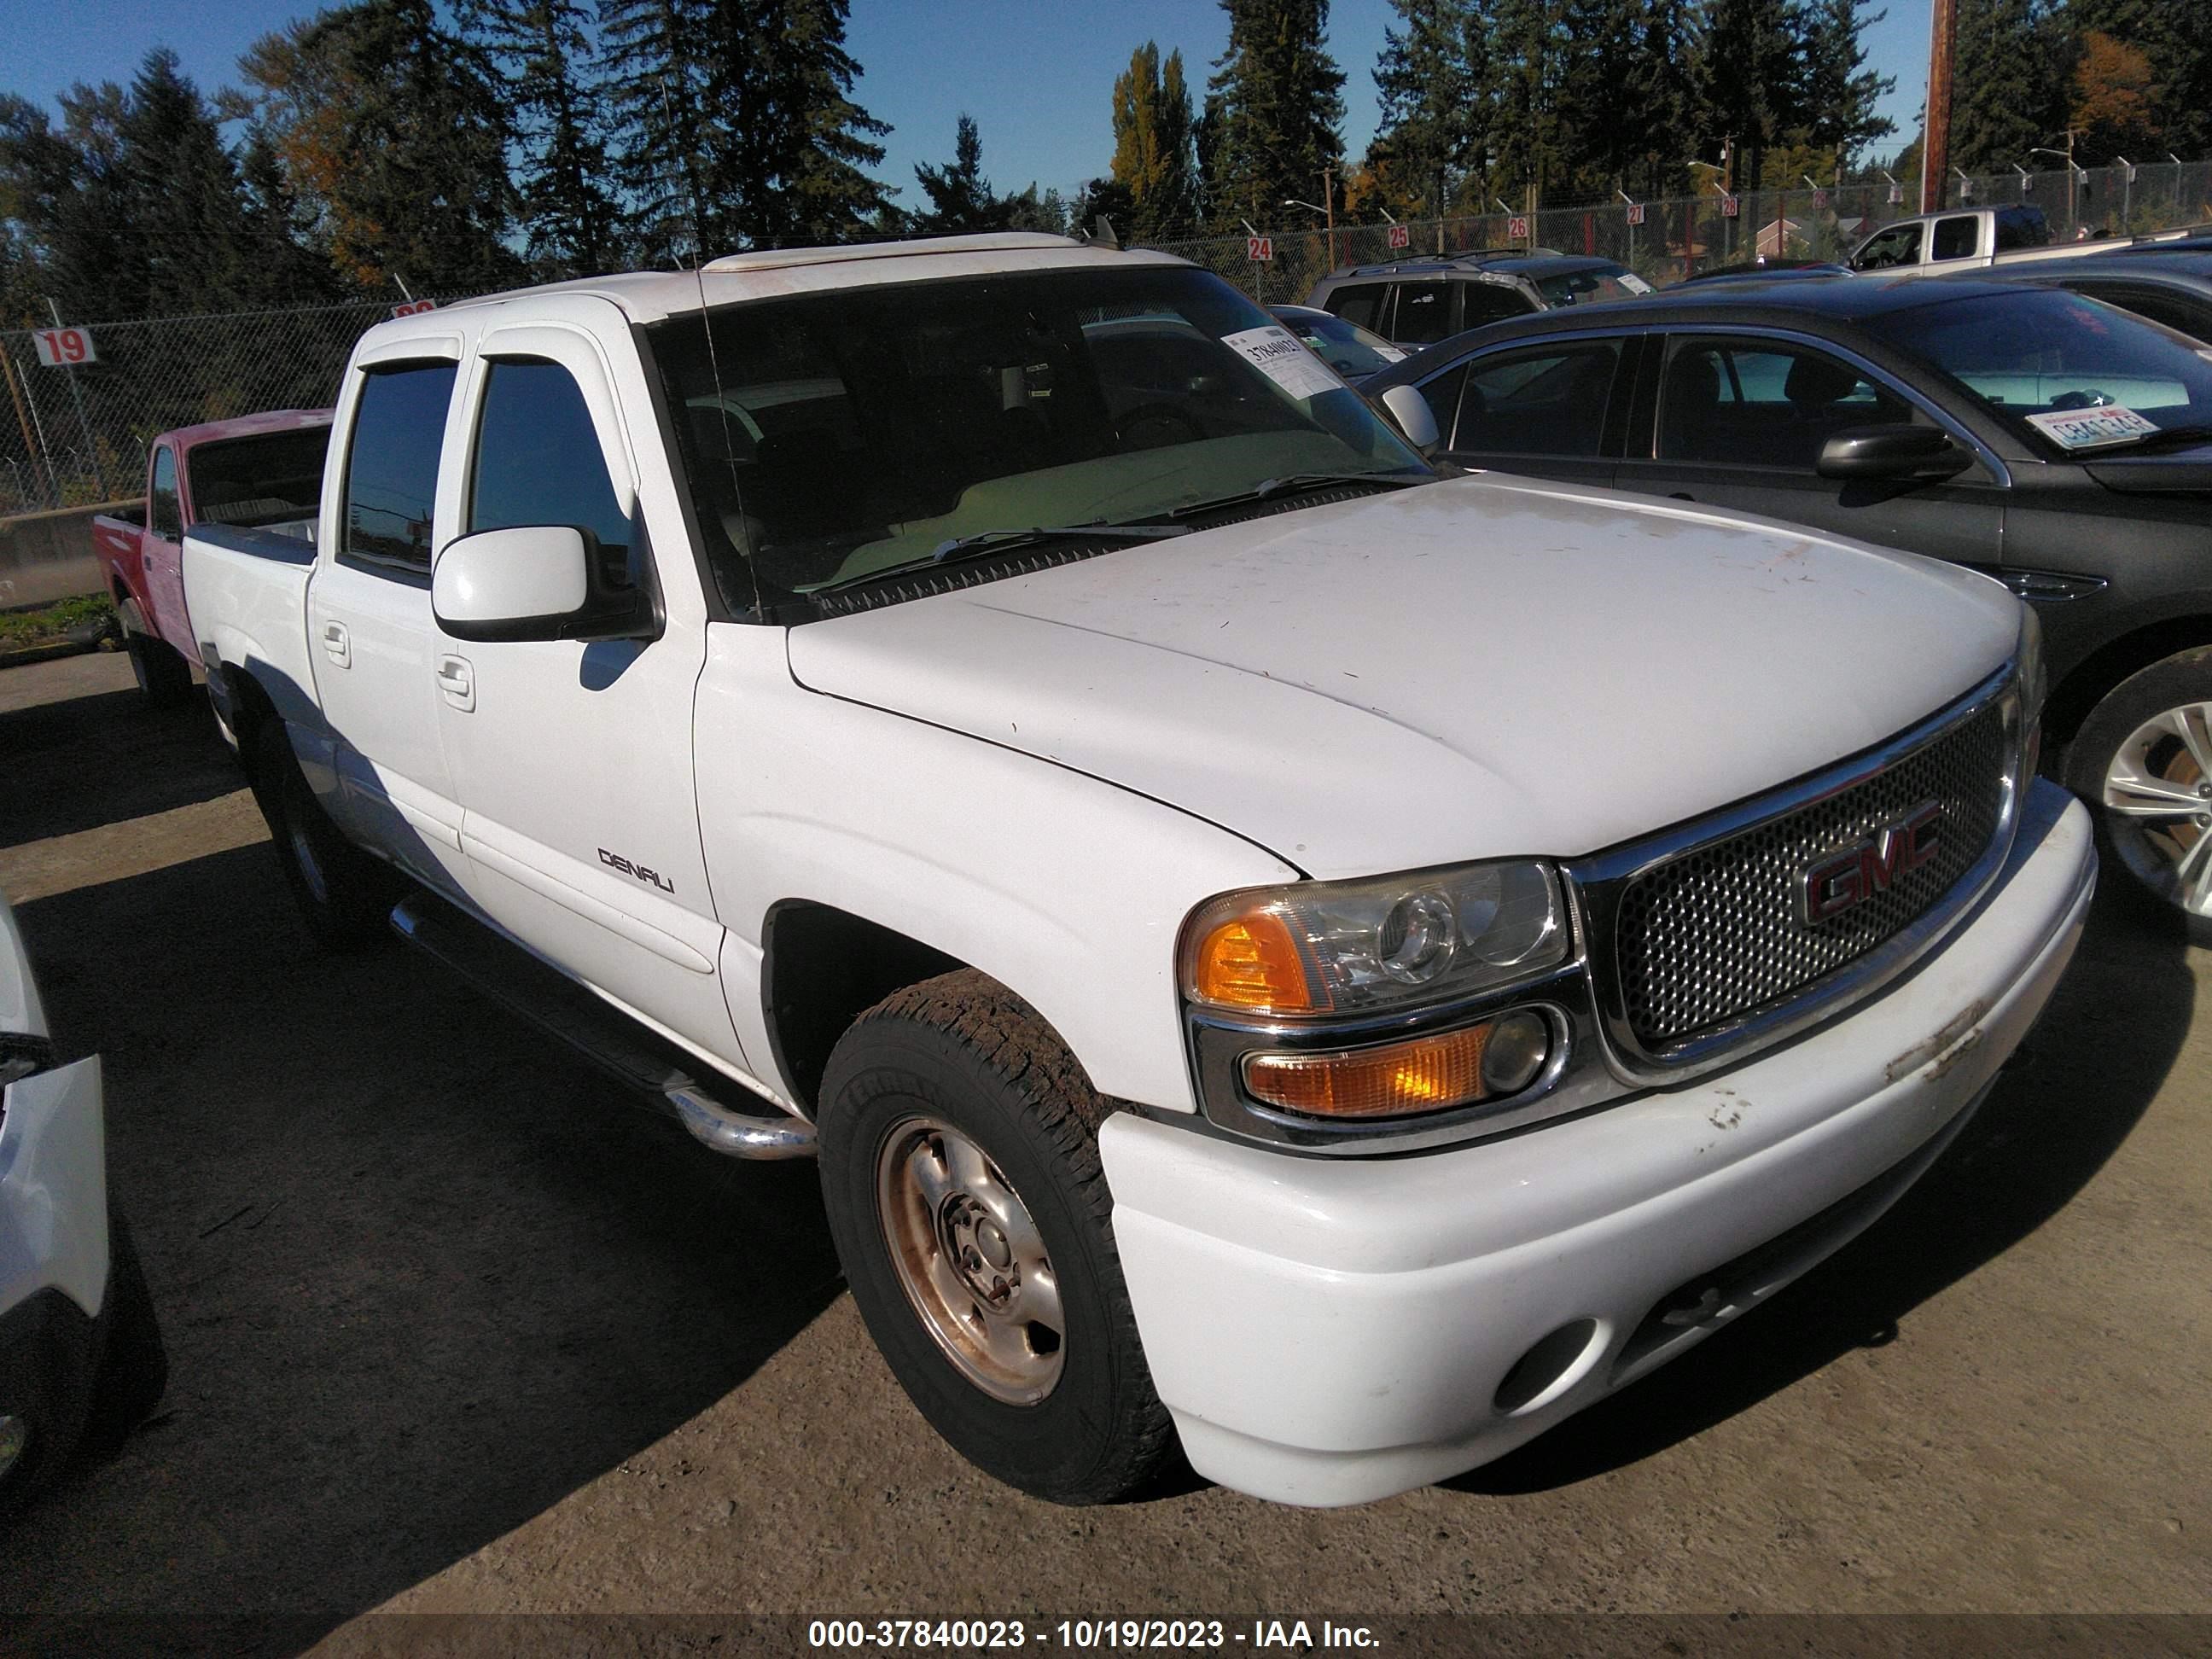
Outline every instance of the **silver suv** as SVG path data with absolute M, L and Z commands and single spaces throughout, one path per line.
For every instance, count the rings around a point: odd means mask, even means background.
M 1340 270 L 1317 282 L 1306 301 L 1402 347 L 1419 347 L 1492 322 L 1573 304 L 1648 295 L 1652 285 L 1608 258 L 1537 250 L 1481 251 Z

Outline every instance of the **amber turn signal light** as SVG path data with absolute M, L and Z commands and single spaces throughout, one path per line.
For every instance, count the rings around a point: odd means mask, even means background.
M 1259 1102 L 1309 1115 L 1334 1118 L 1384 1117 L 1438 1110 L 1517 1093 L 1540 1076 L 1549 1056 L 1552 1029 L 1541 1015 L 1522 1009 L 1482 1024 L 1390 1043 L 1348 1050 L 1254 1053 L 1243 1060 L 1244 1087 Z
M 1218 1006 L 1259 1013 L 1308 1013 L 1327 1006 L 1315 999 L 1286 922 L 1269 910 L 1255 910 L 1224 921 L 1207 933 L 1196 948 L 1191 971 L 1191 990 L 1199 1000 Z

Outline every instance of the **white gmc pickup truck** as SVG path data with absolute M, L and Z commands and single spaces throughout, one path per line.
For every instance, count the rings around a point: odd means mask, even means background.
M 1171 257 L 1013 235 L 732 256 L 690 273 L 623 276 L 505 295 L 378 325 L 359 341 L 340 390 L 315 544 L 205 526 L 186 538 L 188 605 L 220 720 L 242 752 L 308 921 L 338 946 L 400 932 L 560 1032 L 733 1155 L 817 1154 L 831 1229 L 860 1311 L 918 1407 L 969 1458 L 1032 1494 L 1097 1502 L 1143 1486 L 1176 1442 L 1204 1476 L 1270 1498 L 1328 1505 L 1374 1499 L 1489 1461 L 1686 1350 L 1867 1226 L 1943 1150 L 2052 992 L 2081 927 L 2096 865 L 2084 810 L 2034 775 L 2041 673 L 2033 618 L 1994 581 L 1760 520 L 1499 476 L 1441 479 L 1323 365 L 1232 287 Z

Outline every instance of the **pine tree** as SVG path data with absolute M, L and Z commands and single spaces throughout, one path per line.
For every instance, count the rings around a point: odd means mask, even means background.
M 591 52 L 580 0 L 462 0 L 455 13 L 463 27 L 501 72 L 521 160 L 517 179 L 521 222 L 529 254 L 538 274 L 553 279 L 606 270 L 617 263 L 617 210 L 607 185 L 610 172 L 595 90 L 582 82 L 578 68 Z
M 861 68 L 844 48 L 848 0 L 716 0 L 715 70 L 708 94 L 730 112 L 731 143 L 712 169 L 709 182 L 717 197 L 732 205 L 747 245 L 763 246 L 825 245 L 865 239 L 872 233 L 892 194 L 863 170 L 881 163 L 885 151 L 874 140 L 890 131 L 849 97 Z
M 1366 162 L 1401 216 L 1439 216 L 1448 210 L 1466 173 L 1483 161 L 1486 127 L 1468 51 L 1475 35 L 1476 9 L 1468 0 L 1391 0 L 1401 27 L 1385 27 L 1385 44 L 1372 74 L 1381 105 L 1377 131 Z
M 2140 147 L 2171 150 L 2185 156 L 2202 156 L 2212 149 L 2212 30 L 2208 30 L 2203 0 L 2069 0 L 2064 22 L 2084 56 L 2091 33 L 2105 34 L 2118 46 L 2142 52 L 2150 68 L 2150 123 L 2154 130 L 2135 139 Z
M 428 0 L 362 0 L 258 41 L 240 65 L 260 93 L 259 111 L 295 190 L 313 209 L 331 260 L 346 281 L 370 291 L 465 294 L 513 283 L 525 273 L 506 243 L 516 198 L 507 169 L 507 123 L 489 68 L 479 51 L 438 26 Z
M 1119 228 L 1136 237 L 1154 240 L 1171 235 L 1194 221 L 1192 109 L 1180 51 L 1170 52 L 1163 67 L 1157 43 L 1149 40 L 1133 53 L 1129 69 L 1114 85 L 1112 118 L 1115 144 L 1111 177 L 1128 192 L 1129 222 Z
M 250 130 L 238 161 L 243 196 L 244 277 L 241 303 L 252 307 L 312 304 L 340 297 L 335 273 L 313 246 L 313 220 L 292 187 L 277 150 L 267 131 L 257 124 Z
M 661 265 L 709 257 L 736 244 L 725 214 L 706 198 L 710 144 L 719 150 L 727 144 L 727 117 L 710 99 L 708 0 L 598 0 L 599 91 L 605 107 L 631 258 L 641 264 Z
M 246 225 L 240 177 L 208 107 L 191 82 L 180 74 L 175 52 L 161 46 L 148 52 L 131 90 L 129 106 L 118 127 L 117 179 L 121 228 L 138 246 L 129 265 L 134 290 L 125 300 L 128 315 L 151 317 L 228 309 L 244 298 Z
M 2026 163 L 2032 147 L 2060 143 L 2066 122 L 2066 83 L 2073 54 L 2062 15 L 2043 0 L 1958 0 L 1949 153 L 1950 164 L 1970 174 L 2008 172 L 2014 163 Z
M 1802 64 L 1793 10 L 1788 0 L 1711 0 L 1701 17 L 1694 53 L 1704 147 L 1716 154 L 1723 144 L 1732 145 L 1734 187 L 1738 191 L 1759 188 L 1766 153 L 1782 143 L 1796 125 L 1803 106 Z
M 6 322 L 11 325 L 34 326 L 47 321 L 44 301 L 52 298 L 72 320 L 90 322 L 130 318 L 143 286 L 137 273 L 143 244 L 126 234 L 119 170 L 119 129 L 127 108 L 124 93 L 113 82 L 94 88 L 78 83 L 60 96 L 63 120 L 58 130 L 46 110 L 14 94 L 0 94 L 0 217 L 9 223 L 9 240 L 29 268 L 9 271 Z
M 1895 88 L 1895 78 L 1866 70 L 1862 31 L 1881 22 L 1887 13 L 1862 17 L 1863 0 L 1811 0 L 1802 15 L 1802 88 L 1805 140 L 1814 147 L 1832 150 L 1839 159 L 1896 131 L 1895 123 L 1876 113 L 1879 100 Z
M 1004 228 L 1003 208 L 981 173 L 980 135 L 975 120 L 963 112 L 957 119 L 955 159 L 944 166 L 918 165 L 914 169 L 929 207 L 914 216 L 914 229 L 921 235 L 950 235 Z
M 1559 100 L 1565 59 L 1559 0 L 1491 0 L 1487 21 L 1488 56 L 1480 91 L 1489 108 L 1489 127 L 1492 138 L 1490 190 L 1519 205 L 1522 192 L 1532 184 L 1541 192 L 1561 168 Z
M 1217 228 L 1233 230 L 1243 219 L 1270 223 L 1286 198 L 1310 198 L 1322 186 L 1324 168 L 1342 167 L 1343 75 L 1325 49 L 1328 0 L 1220 0 L 1230 19 L 1229 43 L 1208 85 L 1209 206 Z

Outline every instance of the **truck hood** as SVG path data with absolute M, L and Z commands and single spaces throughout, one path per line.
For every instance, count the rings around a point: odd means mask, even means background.
M 1996 583 L 1940 563 L 1826 539 L 1796 527 L 1613 493 L 1486 475 L 1280 514 L 791 629 L 791 670 L 802 686 L 963 732 L 1101 778 L 1223 825 L 1319 878 L 1370 874 L 1492 855 L 1581 855 L 1763 791 L 1881 741 L 1972 688 L 2006 660 L 2016 639 L 2018 603 Z

